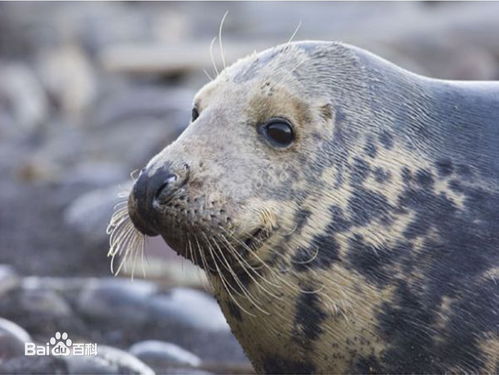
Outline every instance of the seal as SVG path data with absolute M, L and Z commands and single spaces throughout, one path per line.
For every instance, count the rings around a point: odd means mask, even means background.
M 416 75 L 359 48 L 340 43 L 305 41 L 284 44 L 239 60 L 202 88 L 195 97 L 192 122 L 177 140 L 151 159 L 136 180 L 127 202 L 116 213 L 111 224 L 111 255 L 126 251 L 146 235 L 161 235 L 174 250 L 206 270 L 216 297 L 232 329 L 258 373 L 498 373 L 499 365 L 499 83 L 443 81 Z

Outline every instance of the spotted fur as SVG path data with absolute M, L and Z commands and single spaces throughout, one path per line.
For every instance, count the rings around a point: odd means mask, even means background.
M 499 173 L 499 83 L 464 83 L 429 79 L 407 72 L 363 50 L 339 43 L 319 42 L 298 42 L 276 47 L 238 61 L 201 90 L 194 101 L 200 115 L 176 142 L 150 160 L 149 171 L 180 162 L 191 165 L 189 180 L 182 189 L 183 199 L 157 213 L 148 222 L 181 254 L 205 267 L 227 320 L 259 373 L 493 373 L 499 371 Z M 274 116 L 285 117 L 295 126 L 296 143 L 284 150 L 275 150 L 259 137 L 256 126 Z M 270 237 L 239 254 L 226 250 L 262 224 Z M 186 248 L 196 238 L 198 255 L 210 258 L 203 263 Z M 244 271 L 251 266 L 259 272 Z

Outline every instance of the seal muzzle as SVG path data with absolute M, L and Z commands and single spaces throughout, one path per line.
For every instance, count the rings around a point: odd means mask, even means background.
M 168 168 L 158 168 L 151 176 L 148 169 L 144 168 L 141 172 L 133 187 L 128 200 L 128 209 L 130 217 L 135 227 L 141 232 L 149 236 L 157 236 L 159 232 L 157 228 L 159 224 L 157 219 L 158 209 L 164 204 L 168 202 L 185 182 L 185 174 L 177 173 Z

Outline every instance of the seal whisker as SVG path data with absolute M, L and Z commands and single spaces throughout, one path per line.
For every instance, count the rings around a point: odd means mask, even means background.
M 241 289 L 243 294 L 248 300 L 251 303 L 260 311 L 266 315 L 269 315 L 269 313 L 261 308 L 258 303 L 254 298 L 251 293 L 241 282 L 238 277 L 232 269 L 230 265 L 226 260 L 222 252 L 216 243 L 216 241 L 214 241 L 215 246 L 220 250 L 220 253 L 226 262 L 227 268 L 231 274 L 234 280 L 238 285 Z M 236 294 L 240 295 L 242 294 L 235 290 L 233 286 L 225 279 L 230 287 Z M 217 265 L 216 260 L 214 260 L 216 266 L 219 273 L 221 277 L 225 277 L 224 276 L 221 271 Z M 208 242 L 210 241 L 203 231 L 203 234 Z M 215 247 L 213 249 L 216 255 Z
M 215 245 L 218 249 L 220 254 L 221 254 L 229 271 L 232 275 L 232 276 L 241 289 L 246 290 L 249 295 L 248 298 L 249 300 L 251 295 L 251 299 L 256 305 L 256 301 L 253 296 L 253 295 L 249 290 L 249 289 L 242 284 L 241 283 L 239 279 L 239 276 L 235 273 L 230 264 L 227 260 L 224 254 L 222 249 L 218 245 L 217 241 L 214 241 Z M 257 288 L 265 290 L 255 278 L 243 267 L 245 272 L 249 275 L 250 278 L 254 281 Z M 267 291 L 269 293 L 273 296 L 278 297 Z
M 220 279 L 225 290 L 234 303 L 236 303 L 238 307 L 240 307 L 243 311 L 251 316 L 255 317 L 255 315 L 251 313 L 242 307 L 237 300 L 233 295 L 230 290 L 234 288 L 228 283 L 223 274 L 218 268 L 218 266 L 215 259 L 213 257 L 213 253 L 212 255 L 213 261 L 216 267 L 218 272 L 217 273 L 220 277 Z M 203 263 L 206 269 L 208 269 L 208 266 L 205 258 L 204 257 Z M 208 240 L 207 246 L 211 254 L 211 245 Z M 203 231 L 201 232 L 205 237 L 206 238 L 207 238 Z M 198 244 L 199 246 L 199 241 Z
M 204 67 L 202 70 L 209 80 L 212 81 L 213 79 L 213 78 Z
M 126 207 L 128 203 L 127 200 L 123 200 L 117 203 L 113 206 L 114 214 L 117 214 L 118 211 L 122 211 L 127 210 L 127 207 Z
M 223 47 L 222 36 L 222 31 L 224 23 L 225 20 L 229 12 L 230 11 L 226 10 L 221 20 L 219 28 L 218 41 L 219 39 L 219 45 L 221 56 L 223 66 L 224 70 L 226 68 L 226 64 Z
M 279 282 L 281 282 L 290 289 L 295 290 L 301 291 L 301 288 L 297 285 L 295 285 L 287 280 L 284 276 L 280 274 L 276 271 L 270 266 L 254 252 L 251 254 L 254 255 L 263 267 L 267 268 L 275 279 Z M 278 288 L 282 288 L 282 285 L 277 285 L 272 282 L 258 273 L 256 274 L 266 282 Z M 253 251 L 247 247 L 245 243 L 230 235 L 227 231 L 226 233 L 230 236 L 236 241 L 237 241 L 250 252 Z M 220 228 L 223 230 L 225 228 Z M 286 258 L 282 257 L 284 260 Z
M 133 230 L 131 227 L 131 223 L 125 223 L 124 225 L 118 228 L 112 232 L 110 239 L 110 245 L 107 256 L 109 257 L 110 256 L 114 257 L 117 253 L 120 253 L 123 245 L 122 243 L 122 239 L 128 234 L 128 232 Z
M 303 265 L 308 264 L 314 261 L 317 257 L 319 253 L 319 247 L 315 246 L 314 246 L 316 249 L 315 253 L 310 258 L 303 261 L 300 261 L 291 259 L 291 263 L 295 264 L 299 264 Z
M 127 269 L 127 262 L 130 251 L 130 247 L 129 245 L 131 241 L 131 238 L 133 238 L 133 230 L 130 230 L 124 238 L 122 245 L 120 248 L 121 249 L 117 255 L 121 255 L 120 263 L 119 264 L 118 268 L 115 273 L 115 276 L 119 274 L 123 267 L 126 271 Z M 124 249 L 124 254 L 122 255 L 121 254 Z
M 266 266 L 271 272 L 275 272 L 271 267 L 257 255 L 253 253 L 253 254 L 261 264 L 258 268 L 254 266 L 249 264 L 247 260 L 243 257 L 234 249 L 235 253 L 240 259 L 243 262 L 248 266 L 248 268 L 254 271 L 256 275 L 266 282 L 274 286 L 275 287 L 280 288 L 280 285 L 275 284 L 266 278 L 256 271 Z M 246 244 L 233 236 L 223 228 L 219 228 L 223 231 L 225 231 L 227 236 L 228 236 L 233 240 L 237 242 L 248 251 L 251 252 L 252 250 L 246 246 Z M 230 247 L 230 242 L 224 237 L 223 237 L 226 242 Z M 279 280 L 280 276 L 276 278 Z
M 141 260 L 141 264 L 142 268 L 143 278 L 146 278 L 145 261 L 146 260 L 145 253 L 145 247 L 147 238 L 146 236 L 142 236 L 141 247 L 140 245 Z
M 213 47 L 215 42 L 217 39 L 217 37 L 214 37 L 210 43 L 210 47 L 209 48 L 211 61 L 217 77 L 219 75 L 219 71 L 217 66 L 215 62 L 213 51 Z
M 257 280 L 251 273 L 248 269 L 249 268 L 251 270 L 264 281 L 270 283 L 267 279 L 254 270 L 254 268 L 246 262 L 248 266 L 248 268 L 243 264 L 240 263 L 242 262 L 238 262 L 241 267 L 248 275 L 253 281 L 257 287 L 276 299 L 280 299 L 281 297 L 276 295 L 262 285 L 262 283 Z M 232 246 L 223 236 L 224 235 L 220 234 L 221 238 L 227 243 L 229 251 L 231 251 L 231 253 L 235 254 L 239 257 L 241 257 L 238 253 Z M 279 286 L 272 284 L 271 285 L 278 287 L 280 287 Z
M 197 265 L 199 265 L 199 260 L 198 262 L 197 256 L 194 252 L 192 247 L 192 243 L 190 238 L 189 235 L 189 231 L 186 232 L 186 236 L 188 243 L 188 248 L 192 261 Z
M 197 248 L 206 271 L 213 272 L 211 273 L 216 273 L 217 270 L 215 268 L 215 270 L 211 268 L 209 263 L 206 258 L 206 254 L 202 251 L 202 248 L 198 240 L 197 236 L 194 236 L 195 241 L 196 239 Z
M 302 23 L 301 18 L 298 24 L 293 33 L 287 42 L 287 46 L 288 48 L 294 38 L 297 34 L 302 25 Z

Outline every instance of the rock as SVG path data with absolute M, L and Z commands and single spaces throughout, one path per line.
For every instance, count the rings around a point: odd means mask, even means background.
M 40 56 L 39 63 L 39 69 L 41 77 L 45 87 L 52 97 L 65 113 L 73 116 L 81 114 L 95 99 L 97 92 L 97 83 L 93 66 L 81 48 L 76 45 L 64 45 L 60 47 L 47 50 Z
M 60 182 L 66 189 L 70 189 L 73 187 L 85 187 L 93 189 L 104 188 L 117 184 L 125 180 L 129 175 L 129 170 L 121 163 L 105 161 L 90 161 L 86 160 L 71 168 L 70 172 L 62 176 Z
M 0 298 L 11 290 L 18 286 L 20 283 L 20 279 L 18 275 L 12 266 L 0 264 Z
M 96 243 L 108 243 L 108 237 L 106 230 L 110 220 L 116 204 L 121 200 L 118 195 L 123 192 L 130 189 L 132 183 L 124 183 L 110 187 L 94 190 L 84 194 L 72 202 L 64 212 L 64 221 L 71 227 L 80 233 L 84 234 L 89 241 Z
M 166 89 L 162 87 L 137 87 L 133 86 L 128 88 L 123 92 L 116 93 L 110 98 L 104 101 L 97 109 L 93 124 L 97 127 L 109 126 L 115 124 L 121 124 L 122 120 L 150 117 L 160 118 L 173 117 L 180 126 L 181 130 L 186 127 L 189 121 L 189 117 L 192 104 L 192 99 L 195 93 L 191 90 L 187 89 L 170 88 Z
M 79 294 L 84 287 L 90 283 L 94 282 L 95 278 L 63 277 L 46 277 L 31 276 L 27 277 L 24 277 L 22 281 L 22 289 L 36 289 L 49 290 L 56 293 L 69 303 L 71 305 L 75 303 Z
M 179 367 L 186 366 L 196 367 L 201 364 L 201 359 L 192 353 L 174 344 L 161 341 L 150 340 L 137 343 L 129 347 L 129 352 L 155 369 L 162 369 L 174 366 Z
M 64 317 L 68 318 L 72 316 L 72 310 L 68 303 L 60 296 L 55 292 L 51 290 L 35 289 L 25 289 L 19 294 L 17 302 L 19 304 L 19 308 L 25 312 L 32 315 L 41 314 L 48 317 L 51 317 L 55 319 Z
M 172 44 L 144 43 L 125 44 L 115 45 L 103 50 L 99 57 L 100 61 L 105 68 L 111 72 L 142 74 L 155 74 L 167 76 L 173 76 L 182 75 L 204 69 L 211 69 L 212 63 L 209 52 L 210 41 L 197 42 Z M 224 53 L 227 64 L 231 64 L 240 58 L 256 50 L 262 50 L 269 47 L 268 43 L 246 41 L 246 43 L 241 43 L 226 41 L 224 43 Z
M 145 323 L 148 318 L 148 302 L 157 287 L 152 283 L 141 280 L 134 280 L 115 278 L 103 278 L 90 283 L 81 292 L 77 302 L 78 310 L 86 316 L 96 320 L 102 320 L 105 322 L 109 322 L 113 321 L 122 324 L 139 326 Z
M 111 347 L 102 345 L 98 345 L 96 356 L 72 356 L 66 357 L 67 366 L 69 370 L 69 374 L 94 374 L 98 373 L 115 374 L 129 374 L 154 375 L 154 371 L 141 361 L 125 351 Z
M 0 122 L 0 131 L 10 134 L 23 133 L 31 133 L 37 129 L 46 119 L 49 111 L 48 102 L 42 87 L 36 77 L 28 66 L 22 63 L 17 63 L 8 65 L 0 64 L 0 109 L 4 109 L 3 117 L 7 120 L 11 120 L 10 130 L 4 128 L 10 121 L 4 122 Z
M 49 374 L 51 375 L 68 374 L 68 370 L 66 362 L 63 358 L 59 357 L 45 356 L 23 356 L 25 355 L 11 359 L 4 363 L 0 364 L 0 373 L 13 375 L 16 374 L 22 375 L 31 374 Z
M 150 300 L 151 320 L 170 324 L 178 323 L 196 329 L 211 331 L 229 331 L 230 329 L 223 314 L 215 300 L 203 292 L 185 288 L 175 288 L 168 294 L 164 294 L 155 296 Z
M 30 335 L 22 328 L 16 324 L 6 319 L 0 318 L 0 363 L 8 359 L 23 355 L 24 355 L 24 343 L 32 341 Z

